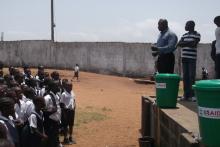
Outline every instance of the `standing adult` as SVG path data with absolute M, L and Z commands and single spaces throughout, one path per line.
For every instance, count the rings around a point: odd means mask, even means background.
M 159 39 L 158 37 L 157 43 L 151 46 L 152 51 L 154 51 L 153 56 L 157 56 L 158 54 L 157 65 L 157 69 L 159 73 L 173 73 L 174 71 L 175 57 L 173 52 L 175 51 L 177 42 L 178 40 L 176 34 L 171 31 L 168 26 L 168 21 L 165 19 L 160 19 L 158 23 L 158 28 L 160 32 Z
M 188 32 L 183 35 L 180 40 L 177 46 L 179 46 L 182 48 L 181 53 L 182 62 L 183 78 L 184 95 L 183 98 L 184 100 L 188 100 L 192 99 L 194 102 L 195 98 L 194 95 L 194 91 L 192 90 L 192 86 L 195 82 L 196 70 L 196 66 L 197 50 L 197 46 L 199 42 L 201 37 L 199 33 L 196 31 L 195 30 L 195 22 L 191 20 L 192 21 L 187 21 L 185 26 L 185 30 L 188 31 Z
M 214 23 L 218 26 L 217 27 L 215 31 L 216 41 L 215 45 L 216 51 L 216 56 L 215 60 L 216 68 L 216 78 L 219 79 L 220 79 L 220 16 L 216 16 L 214 19 Z

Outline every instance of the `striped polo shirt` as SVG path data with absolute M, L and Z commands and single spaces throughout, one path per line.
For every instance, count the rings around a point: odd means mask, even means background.
M 199 42 L 201 37 L 199 33 L 195 31 L 194 32 L 190 32 L 189 34 L 189 32 L 184 34 L 181 39 L 182 40 L 187 43 L 188 42 L 189 42 L 189 46 L 182 47 L 181 57 L 187 59 L 196 59 L 197 57 L 197 43 L 196 45 L 196 46 L 192 46 L 191 47 L 190 42 L 196 42 L 198 43 Z

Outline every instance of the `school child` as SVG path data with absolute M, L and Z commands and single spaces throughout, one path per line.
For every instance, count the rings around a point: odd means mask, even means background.
M 61 119 L 61 111 L 59 103 L 59 98 L 57 94 L 60 90 L 58 84 L 59 83 L 52 80 L 51 79 L 48 83 L 48 94 L 44 97 L 46 106 L 44 110 L 44 124 L 45 132 L 48 137 L 48 146 L 51 147 L 56 147 L 60 145 L 59 138 L 59 127 Z
M 19 73 L 14 76 L 15 81 L 20 85 L 24 85 L 25 84 L 23 74 L 19 72 Z
M 75 113 L 75 95 L 73 91 L 72 90 L 72 84 L 71 82 L 67 82 L 64 86 L 64 92 L 62 93 L 60 102 L 61 104 L 63 114 L 62 117 L 62 122 L 64 129 L 64 139 L 63 143 L 66 144 L 71 144 L 75 143 L 75 142 L 72 137 L 74 123 Z M 69 134 L 69 138 L 68 136 Z
M 15 108 L 15 117 L 14 122 L 18 132 L 19 136 L 19 140 L 21 143 L 21 138 L 22 130 L 26 122 L 25 117 L 26 110 L 27 106 L 25 102 L 22 99 L 22 91 L 20 87 L 15 87 L 11 89 L 14 90 L 15 94 L 16 94 L 15 103 L 14 110 Z
M 35 97 L 35 93 L 34 90 L 28 87 L 24 87 L 23 92 L 22 99 L 25 103 L 26 104 L 26 108 L 24 116 L 24 122 L 27 122 L 28 119 L 31 114 L 34 110 L 35 108 L 33 107 L 35 107 L 33 103 L 33 98 Z
M 47 138 L 47 135 L 45 135 L 43 123 L 43 114 L 42 110 L 45 106 L 45 102 L 43 97 L 36 97 L 32 100 L 35 106 L 34 112 L 33 110 L 32 112 L 29 118 L 28 117 L 28 122 L 24 128 L 22 134 L 22 147 L 43 147 Z
M 74 77 L 72 78 L 75 78 L 76 76 L 78 82 L 79 80 L 79 65 L 77 63 L 74 68 Z
M 19 140 L 18 133 L 15 127 L 15 125 L 11 119 L 10 120 L 10 116 L 14 117 L 15 115 L 14 104 L 14 100 L 11 98 L 7 97 L 4 97 L 0 98 L 0 123 L 4 125 L 6 127 L 7 133 L 7 139 L 12 143 L 16 146 L 14 147 L 19 147 Z
M 27 71 L 29 68 L 29 66 L 27 65 L 23 65 L 23 73 L 22 73 L 24 77 L 24 79 L 27 75 Z

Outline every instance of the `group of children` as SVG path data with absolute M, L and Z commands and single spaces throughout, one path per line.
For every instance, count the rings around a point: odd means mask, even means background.
M 44 67 L 39 65 L 37 74 L 33 76 L 29 67 L 24 65 L 23 69 L 23 73 L 19 71 L 19 69 L 13 67 L 9 67 L 9 74 L 3 74 L 3 65 L 4 64 L 0 63 L 0 143 L 0 147 L 56 147 L 63 146 L 59 140 L 59 134 L 62 130 L 64 137 L 63 144 L 71 144 L 76 143 L 72 137 L 74 123 L 75 111 L 75 96 L 72 90 L 72 83 L 66 79 L 60 79 L 59 73 L 55 71 L 50 74 L 44 71 Z

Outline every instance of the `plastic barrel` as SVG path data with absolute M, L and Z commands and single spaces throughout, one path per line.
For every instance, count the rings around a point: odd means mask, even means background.
M 163 108 L 175 108 L 176 106 L 178 94 L 179 86 L 180 76 L 176 74 L 157 74 L 156 77 L 156 98 L 158 107 Z
M 197 81 L 195 85 L 193 85 L 197 99 L 198 107 L 198 117 L 199 121 L 200 135 L 202 139 L 202 143 L 206 145 L 208 147 L 220 147 L 220 138 L 219 140 L 220 132 L 220 80 L 200 80 L 202 81 Z

